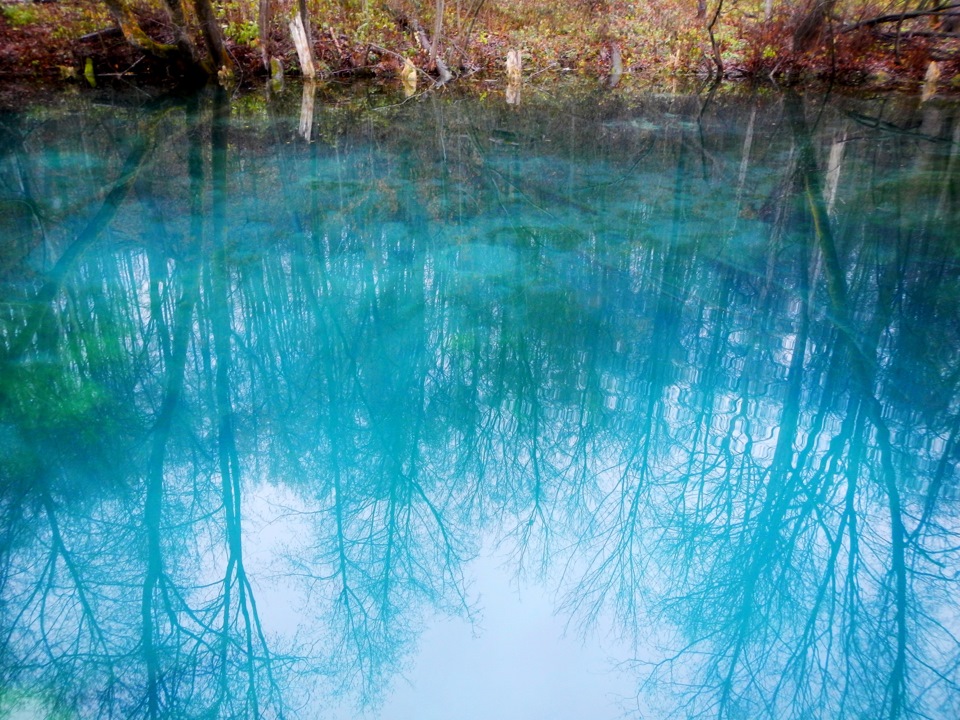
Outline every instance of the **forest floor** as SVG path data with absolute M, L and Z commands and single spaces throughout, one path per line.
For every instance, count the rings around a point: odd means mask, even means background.
M 504 74 L 504 58 L 509 48 L 521 48 L 524 78 L 552 72 L 571 72 L 607 78 L 619 69 L 628 74 L 663 77 L 679 75 L 769 79 L 786 85 L 828 78 L 845 84 L 919 92 L 935 61 L 938 93 L 960 93 L 960 36 L 931 39 L 920 25 L 893 36 L 889 24 L 866 27 L 855 33 L 837 25 L 819 45 L 801 55 L 790 51 L 789 24 L 785 17 L 761 24 L 752 16 L 726 15 L 711 40 L 702 21 L 681 14 L 674 17 L 595 13 L 588 2 L 540 6 L 534 3 L 496 4 L 481 17 L 451 23 L 444 36 L 447 62 L 457 77 L 498 77 Z M 126 42 L 102 3 L 79 0 L 33 3 L 0 0 L 0 96 L 7 106 L 26 93 L 45 92 L 57 87 L 118 83 L 165 86 L 182 80 L 165 64 L 138 51 Z M 343 16 L 328 15 L 314 20 L 314 43 L 321 77 L 328 79 L 363 77 L 397 78 L 404 60 L 410 58 L 420 70 L 436 75 L 427 49 L 408 26 L 381 18 L 373 29 Z M 225 18 L 223 26 L 237 84 L 254 85 L 265 77 L 253 22 Z M 298 58 L 286 30 L 277 22 L 271 40 L 271 54 L 279 57 L 288 73 L 298 74 Z M 151 36 L 162 38 L 169 30 L 162 14 L 145 14 L 140 23 Z

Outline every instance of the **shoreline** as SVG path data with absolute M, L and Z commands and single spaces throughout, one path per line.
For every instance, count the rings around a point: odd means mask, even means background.
M 960 34 L 935 41 L 918 32 L 907 33 L 891 58 L 882 35 L 869 26 L 859 30 L 863 37 L 852 37 L 858 33 L 833 31 L 829 39 L 800 54 L 783 49 L 786 27 L 769 25 L 766 38 L 743 38 L 737 53 L 724 49 L 728 59 L 713 58 L 699 34 L 682 48 L 680 38 L 658 44 L 614 25 L 585 29 L 582 35 L 520 32 L 480 33 L 464 48 L 451 41 L 446 60 L 432 60 L 423 30 L 413 33 L 398 20 L 394 26 L 379 27 L 377 35 L 352 36 L 349 29 L 316 21 L 313 42 L 318 82 L 386 81 L 401 86 L 405 63 L 413 68 L 420 88 L 461 87 L 502 87 L 508 83 L 507 52 L 512 47 L 522 63 L 521 80 L 557 74 L 571 75 L 616 86 L 624 76 L 652 84 L 680 82 L 709 83 L 728 81 L 798 87 L 828 85 L 866 92 L 898 92 L 947 97 L 960 96 Z M 224 36 L 231 65 L 226 76 L 198 74 L 134 48 L 109 16 L 78 0 L 65 0 L 50 4 L 0 2 L 0 106 L 14 106 L 30 96 L 97 87 L 127 87 L 159 92 L 196 89 L 217 81 L 233 89 L 254 89 L 271 80 L 255 38 Z M 278 24 L 270 34 L 271 58 L 277 58 L 286 79 L 300 79 L 299 59 L 290 36 Z M 153 37 L 163 37 L 162 17 L 146 15 L 141 24 Z M 452 77 L 444 80 L 449 65 Z

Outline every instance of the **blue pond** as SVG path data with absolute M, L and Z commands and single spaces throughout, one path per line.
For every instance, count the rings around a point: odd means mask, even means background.
M 872 98 L 733 88 L 623 94 L 549 82 L 515 106 L 448 93 L 404 102 L 375 86 L 232 96 L 217 91 L 186 98 L 77 97 L 0 116 L 0 714 L 20 718 L 381 718 L 389 720 L 608 720 L 616 718 L 957 718 L 960 708 L 960 104 L 898 96 Z

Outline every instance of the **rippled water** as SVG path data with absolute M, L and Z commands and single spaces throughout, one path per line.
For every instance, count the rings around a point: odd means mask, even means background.
M 312 107 L 292 88 L 276 96 L 209 95 L 144 103 L 104 97 L 0 116 L 0 711 L 61 718 L 141 717 L 591 718 L 956 718 L 960 712 L 958 461 L 960 454 L 960 106 L 901 97 L 862 99 L 734 89 L 627 97 L 560 86 L 526 94 L 520 107 L 447 95 L 402 103 L 374 88 L 318 93 Z

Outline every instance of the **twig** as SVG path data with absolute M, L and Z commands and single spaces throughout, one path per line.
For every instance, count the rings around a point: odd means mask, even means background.
M 332 41 L 337 51 L 339 57 L 343 58 L 343 52 L 339 42 L 336 36 L 336 33 L 331 26 L 328 31 Z
M 552 61 L 545 67 L 528 75 L 527 78 L 528 81 L 539 75 L 553 70 L 557 67 L 559 67 L 559 63 L 555 61 Z
M 141 55 L 138 59 L 131 64 L 127 69 L 119 72 L 109 73 L 96 73 L 101 77 L 123 77 L 131 72 L 146 56 Z

